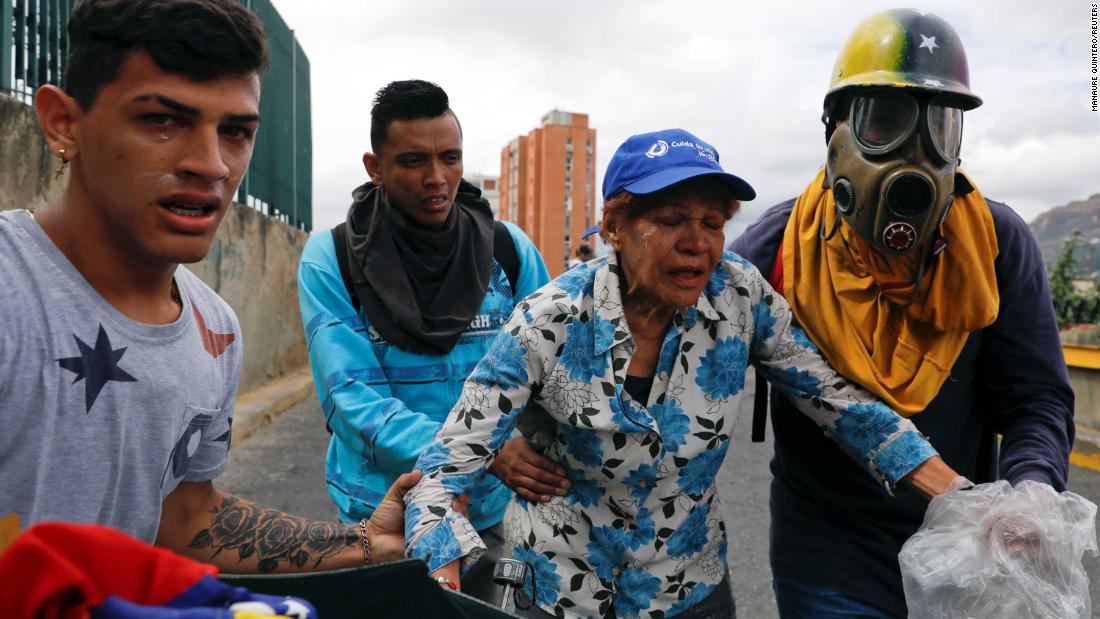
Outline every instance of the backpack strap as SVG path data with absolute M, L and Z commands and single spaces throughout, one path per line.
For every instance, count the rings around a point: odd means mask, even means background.
M 345 288 L 349 294 L 354 309 L 358 312 L 361 307 L 361 303 L 358 297 L 351 277 L 350 262 L 347 247 L 347 242 L 346 221 L 334 227 L 331 231 L 333 239 L 336 257 L 341 277 Z
M 751 436 L 754 443 L 764 442 L 768 404 L 768 382 L 758 370 L 756 374 L 756 389 L 755 393 Z M 783 242 L 780 242 L 770 275 L 769 282 L 778 294 L 782 295 L 783 283 L 783 264 L 782 260 L 783 248 Z
M 493 255 L 504 271 L 512 290 L 513 296 L 517 293 L 517 284 L 520 267 L 520 262 L 513 238 L 507 227 L 498 220 L 494 220 L 494 236 Z
M 764 442 L 768 405 L 768 382 L 758 370 L 756 373 L 756 386 L 754 398 L 754 403 L 751 436 L 752 442 L 757 443 Z

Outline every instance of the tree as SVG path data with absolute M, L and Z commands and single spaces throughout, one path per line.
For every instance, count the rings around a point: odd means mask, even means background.
M 1080 239 L 1080 230 L 1074 230 L 1072 234 L 1067 240 L 1049 278 L 1052 299 L 1060 328 L 1072 321 L 1069 316 L 1072 302 L 1078 297 L 1074 287 L 1073 280 L 1076 267 L 1075 252 Z

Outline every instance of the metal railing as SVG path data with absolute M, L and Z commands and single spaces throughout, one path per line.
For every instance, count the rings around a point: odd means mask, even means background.
M 269 0 L 236 0 L 256 14 L 263 21 L 271 54 L 271 67 L 262 79 L 261 124 L 249 169 L 238 191 L 238 201 L 295 227 L 310 231 L 312 227 L 312 153 L 309 61 L 293 33 Z M 67 22 L 76 0 L 0 0 L 0 90 L 28 104 L 32 104 L 34 92 L 42 84 L 60 84 L 68 52 Z

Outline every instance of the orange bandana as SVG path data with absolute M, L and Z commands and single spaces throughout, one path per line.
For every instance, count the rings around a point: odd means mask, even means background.
M 970 332 L 992 324 L 999 311 L 999 298 L 994 263 L 999 251 L 993 222 L 987 203 L 977 189 L 955 199 L 940 232 L 948 246 L 940 255 L 929 259 L 917 299 L 905 309 L 901 308 L 913 295 L 920 259 L 928 254 L 926 250 L 899 257 L 884 257 L 844 222 L 836 235 L 824 242 L 819 235 L 824 221 L 829 231 L 837 214 L 832 192 L 822 188 L 824 168 L 798 199 L 786 228 L 782 245 L 783 290 L 795 317 L 834 368 L 880 397 L 884 402 L 904 417 L 923 411 L 940 390 L 964 346 Z

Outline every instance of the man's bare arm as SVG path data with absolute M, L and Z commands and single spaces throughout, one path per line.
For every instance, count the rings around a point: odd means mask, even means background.
M 216 565 L 225 573 L 257 573 L 319 571 L 361 566 L 365 563 L 363 548 L 357 525 L 311 521 L 268 508 L 217 490 L 211 482 L 189 483 L 183 482 L 165 499 L 156 543 L 179 554 Z M 377 563 L 402 559 L 404 554 L 403 514 L 405 493 L 419 480 L 419 471 L 401 476 L 389 490 L 367 524 L 367 534 L 371 549 L 371 563 Z

